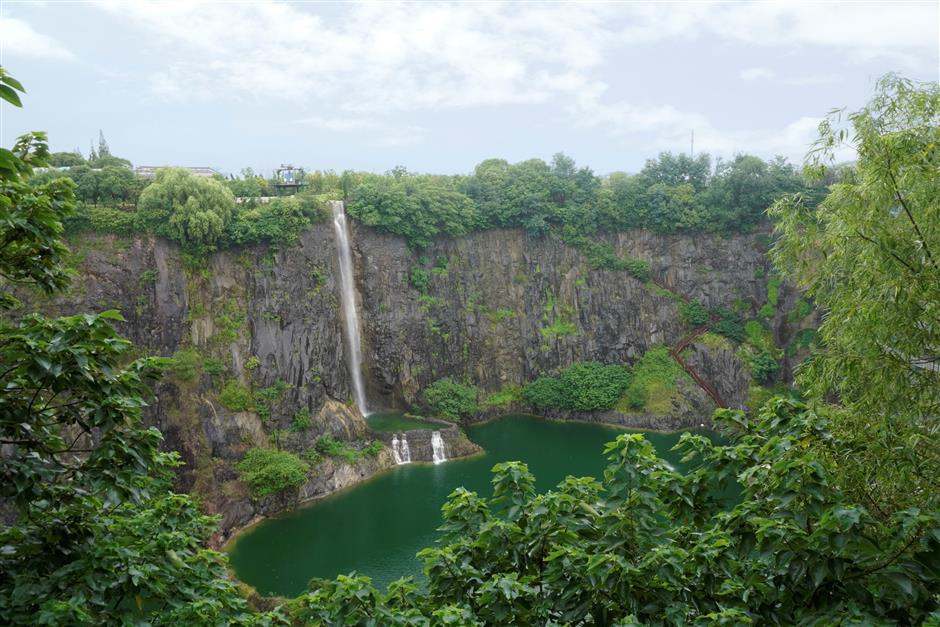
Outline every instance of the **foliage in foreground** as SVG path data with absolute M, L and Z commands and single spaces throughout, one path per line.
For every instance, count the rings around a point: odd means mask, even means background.
M 907 508 L 884 520 L 846 498 L 832 479 L 831 468 L 815 456 L 807 441 L 831 439 L 826 417 L 797 402 L 779 398 L 768 403 L 757 419 L 723 409 L 715 417 L 733 434 L 731 444 L 717 445 L 702 436 L 684 434 L 678 446 L 691 470 L 679 473 L 657 455 L 642 435 L 621 435 L 605 449 L 609 463 L 602 484 L 591 478 L 567 478 L 555 490 L 539 496 L 525 464 L 510 462 L 494 466 L 492 499 L 458 488 L 443 507 L 442 546 L 422 551 L 428 582 L 421 590 L 410 580 L 395 582 L 384 595 L 374 589 L 366 576 L 311 582 L 312 591 L 290 602 L 286 609 L 296 620 L 318 624 L 494 624 L 535 625 L 568 623 L 618 625 L 655 624 L 697 625 L 730 624 L 824 625 L 841 624 L 917 624 L 929 618 L 940 621 L 940 513 Z M 729 483 L 741 487 L 729 505 Z
M 217 520 L 202 515 L 190 497 L 169 492 L 169 483 L 178 455 L 159 452 L 160 432 L 141 423 L 147 381 L 157 376 L 161 362 L 150 358 L 126 362 L 130 344 L 116 333 L 111 323 L 121 318 L 116 312 L 49 319 L 33 314 L 16 324 L 0 318 L 0 504 L 12 510 L 12 522 L 0 526 L 0 623 L 9 625 L 124 624 L 199 624 L 240 623 L 255 619 L 246 612 L 246 604 L 226 575 L 224 557 L 204 548 Z M 33 134 L 20 138 L 14 150 L 0 149 L 0 283 L 5 295 L 13 283 L 53 292 L 67 286 L 61 218 L 70 214 L 75 205 L 69 181 L 58 180 L 35 186 L 26 182 L 33 168 L 44 165 L 48 152 L 43 135 Z M 7 92 L 22 87 L 0 69 L 0 98 L 17 105 Z M 12 297 L 0 298 L 0 311 L 16 304 Z

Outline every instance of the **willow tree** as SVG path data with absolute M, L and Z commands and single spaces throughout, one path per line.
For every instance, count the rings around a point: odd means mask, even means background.
M 198 177 L 181 168 L 163 168 L 157 172 L 154 182 L 141 193 L 138 204 L 140 217 L 143 225 L 159 234 L 179 242 L 185 249 L 198 255 L 213 252 L 223 238 L 235 211 L 234 195 L 222 183 L 213 179 Z
M 820 136 L 810 154 L 807 170 L 821 179 L 836 180 L 824 201 L 812 211 L 799 195 L 784 198 L 772 207 L 779 237 L 773 252 L 778 269 L 794 278 L 826 313 L 819 332 L 823 348 L 799 370 L 798 381 L 811 396 L 829 401 L 840 430 L 853 445 L 829 452 L 843 467 L 845 484 L 886 512 L 909 505 L 935 505 L 940 495 L 940 230 L 940 88 L 936 83 L 916 84 L 891 74 L 880 80 L 875 96 L 864 108 L 846 117 L 836 111 L 820 125 Z M 848 149 L 857 152 L 854 168 L 834 167 L 835 157 Z

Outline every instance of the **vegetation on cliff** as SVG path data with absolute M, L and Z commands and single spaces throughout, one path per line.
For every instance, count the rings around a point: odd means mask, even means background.
M 308 464 L 292 453 L 274 449 L 256 448 L 248 451 L 244 458 L 236 464 L 236 468 L 239 473 L 240 479 L 248 485 L 254 497 L 259 498 L 296 488 L 303 484 L 310 469 Z

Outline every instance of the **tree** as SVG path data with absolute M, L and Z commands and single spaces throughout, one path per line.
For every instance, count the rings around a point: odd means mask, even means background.
M 843 450 L 825 449 L 840 462 L 847 487 L 887 512 L 910 506 L 936 506 L 940 492 L 940 427 L 940 152 L 940 90 L 936 83 L 918 85 L 890 74 L 880 81 L 875 95 L 865 108 L 848 116 L 848 126 L 841 126 L 841 113 L 834 113 L 822 126 L 807 169 L 820 179 L 830 176 L 835 182 L 816 211 L 798 194 L 775 203 L 771 214 L 778 220 L 777 233 L 779 238 L 773 252 L 778 269 L 795 280 L 827 314 L 818 332 L 823 346 L 800 371 L 798 381 L 813 398 L 839 401 L 830 408 L 839 433 L 851 444 Z M 835 151 L 847 145 L 857 150 L 858 158 L 851 176 L 833 176 Z
M 85 159 L 77 149 L 72 152 L 57 152 L 49 154 L 48 162 L 51 167 L 69 167 L 86 164 Z
M 189 251 L 198 254 L 204 254 L 215 250 L 232 218 L 235 206 L 233 194 L 222 184 L 215 180 L 193 176 L 189 171 L 179 168 L 165 168 L 158 171 L 154 181 L 141 193 L 138 205 L 142 224 L 156 233 L 176 241 Z
M 443 417 L 453 420 L 458 420 L 468 416 L 477 410 L 478 391 L 474 386 L 456 381 L 449 376 L 436 381 L 424 389 L 423 396 L 426 403 Z
M 99 134 L 98 147 L 97 155 L 99 159 L 106 157 L 111 156 L 111 152 L 102 130 L 99 130 Z
M 647 160 L 639 175 L 644 178 L 651 184 L 659 183 L 668 186 L 675 186 L 683 184 L 690 184 L 696 192 L 701 191 L 708 185 L 711 172 L 711 163 L 709 155 L 703 153 L 696 157 L 692 157 L 683 153 L 676 155 L 670 152 L 664 152 L 654 159 Z
M 15 520 L 0 527 L 0 623 L 12 625 L 113 624 L 209 624 L 246 622 L 245 603 L 226 576 L 224 557 L 203 547 L 216 521 L 201 514 L 191 498 L 169 492 L 169 483 L 178 455 L 159 452 L 160 432 L 143 426 L 141 416 L 148 381 L 159 375 L 160 359 L 128 359 L 129 342 L 118 336 L 111 323 L 122 318 L 114 311 L 52 319 L 33 314 L 16 323 L 0 321 L 0 500 L 15 509 Z M 27 182 L 33 167 L 45 165 L 48 151 L 43 134 L 21 136 L 13 150 L 0 149 L 0 279 L 3 289 L 2 309 L 16 303 L 8 289 L 17 286 L 33 286 L 51 293 L 67 285 L 61 219 L 74 209 L 71 180 L 59 178 L 35 187 Z M 20 92 L 22 87 L 0 69 L 0 82 Z M 17 105 L 19 100 L 0 88 L 2 99 Z

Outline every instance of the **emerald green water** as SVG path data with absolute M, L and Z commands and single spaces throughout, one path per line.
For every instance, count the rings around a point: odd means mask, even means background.
M 614 439 L 623 429 L 582 423 L 558 422 L 523 416 L 508 416 L 469 428 L 468 436 L 487 451 L 483 455 L 436 465 L 414 464 L 399 466 L 371 480 L 290 513 L 263 522 L 239 537 L 229 550 L 229 560 L 238 577 L 264 594 L 294 596 L 304 591 L 311 577 L 330 578 L 353 571 L 370 576 L 380 588 L 403 575 L 421 576 L 421 564 L 414 554 L 434 543 L 440 521 L 440 508 L 449 493 L 460 485 L 490 497 L 491 468 L 497 463 L 515 459 L 526 462 L 536 478 L 538 491 L 548 491 L 568 475 L 601 477 L 605 462 L 602 453 L 604 444 Z M 659 454 L 675 466 L 681 466 L 676 454 L 670 452 L 680 434 L 645 433 Z
M 433 429 L 440 428 L 432 423 L 418 421 L 407 417 L 403 414 L 399 412 L 370 413 L 366 418 L 367 423 L 372 430 L 382 432 L 400 432 L 415 429 Z

